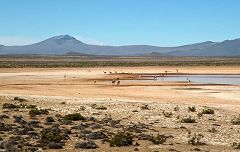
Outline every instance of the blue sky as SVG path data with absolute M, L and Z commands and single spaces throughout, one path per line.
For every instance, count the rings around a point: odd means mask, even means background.
M 94 44 L 117 45 L 142 44 L 146 44 L 162 46 L 173 46 L 211 40 L 214 41 L 221 41 L 227 39 L 231 39 L 240 38 L 240 0 L 1 0 L 0 7 L 0 44 L 8 45 L 27 44 L 37 42 L 52 36 L 66 34 L 74 36 L 84 42 Z

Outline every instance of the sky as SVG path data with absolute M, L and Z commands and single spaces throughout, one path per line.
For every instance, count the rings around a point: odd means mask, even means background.
M 69 34 L 86 43 L 104 45 L 120 45 L 143 44 L 162 46 L 175 46 L 206 41 L 222 41 L 228 39 L 233 39 L 240 38 L 240 0 L 1 0 L 0 7 L 0 44 L 5 45 L 23 45 L 38 42 L 53 36 Z

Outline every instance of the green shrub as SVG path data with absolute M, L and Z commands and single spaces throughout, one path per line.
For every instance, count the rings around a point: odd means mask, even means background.
M 164 111 L 162 112 L 165 117 L 170 118 L 174 115 L 173 114 L 172 112 L 166 112 Z
M 121 132 L 117 133 L 112 139 L 110 139 L 109 143 L 110 141 L 110 145 L 111 147 L 116 146 L 118 147 L 123 146 L 128 146 L 133 144 L 133 137 L 130 133 L 126 133 Z
M 14 100 L 17 101 L 22 102 L 26 102 L 28 100 L 18 97 L 14 97 Z
M 8 103 L 4 103 L 3 105 L 3 109 L 13 109 L 22 108 L 33 109 L 37 107 L 38 106 L 34 105 L 20 104 L 20 105 Z
M 85 120 L 85 119 L 81 114 L 77 113 L 73 114 L 69 114 L 64 116 L 63 119 L 66 120 L 76 121 L 81 120 Z
M 83 141 L 75 144 L 75 148 L 77 149 L 81 148 L 82 149 L 95 149 L 100 147 L 95 143 L 96 142 L 89 140 L 91 141 Z
M 192 119 L 190 115 L 189 117 L 186 118 L 182 118 L 181 122 L 184 123 L 196 123 L 196 121 L 193 117 Z
M 200 118 L 204 115 L 202 114 L 204 113 L 200 112 L 197 114 L 198 118 Z
M 97 104 L 93 103 L 95 104 L 91 104 L 90 107 L 94 109 L 97 107 Z
M 42 130 L 41 133 L 41 141 L 45 143 L 53 142 L 58 143 L 65 138 L 63 137 L 65 136 L 63 136 L 58 128 L 46 128 Z
M 234 142 L 232 145 L 233 148 L 234 146 L 234 149 L 240 149 L 240 143 Z
M 4 103 L 3 105 L 3 109 L 12 109 L 21 108 L 21 106 L 19 105 L 17 105 L 9 103 Z
M 231 123 L 234 125 L 240 125 L 240 115 L 239 117 L 231 120 Z
M 149 140 L 151 141 L 155 144 L 163 144 L 165 141 L 166 143 L 166 141 L 168 137 L 164 135 L 158 135 L 155 137 L 153 137 Z
M 188 111 L 191 112 L 196 112 L 196 107 L 194 106 L 190 107 L 188 107 Z
M 101 105 L 102 106 L 95 107 L 95 109 L 100 110 L 107 110 L 107 107 L 105 107 Z
M 216 133 L 217 132 L 216 128 L 212 127 L 212 128 L 207 130 L 211 133 Z
M 202 112 L 202 114 L 214 114 L 214 110 L 212 109 L 203 109 Z
M 200 145 L 204 145 L 206 144 L 200 141 L 204 136 L 201 134 L 194 134 L 194 136 L 188 140 L 188 144 L 190 144 L 196 146 Z
M 79 110 L 84 111 L 86 108 L 84 106 L 80 106 Z
M 38 107 L 35 105 L 26 105 L 25 108 L 30 109 L 36 109 Z
M 147 104 L 145 104 L 141 106 L 141 109 L 144 110 L 150 110 L 149 105 Z
M 47 114 L 45 115 L 49 114 L 49 111 L 47 109 L 32 109 L 29 111 L 29 115 L 33 117 L 37 115 L 38 115 Z
M 175 108 L 174 106 L 174 111 L 179 111 L 179 107 L 177 105 Z

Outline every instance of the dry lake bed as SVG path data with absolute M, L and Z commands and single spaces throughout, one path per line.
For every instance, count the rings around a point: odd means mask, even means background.
M 240 70 L 239 66 L 157 66 L 147 67 L 114 67 L 80 68 L 0 68 L 0 151 L 102 151 L 150 151 L 154 152 L 171 151 L 240 151 Z

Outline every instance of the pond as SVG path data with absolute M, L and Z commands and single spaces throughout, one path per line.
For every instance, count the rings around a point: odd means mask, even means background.
M 188 82 L 189 79 L 192 83 L 210 84 L 230 84 L 239 85 L 240 83 L 240 75 L 169 75 L 171 76 L 159 77 L 156 79 L 159 81 L 175 81 Z

